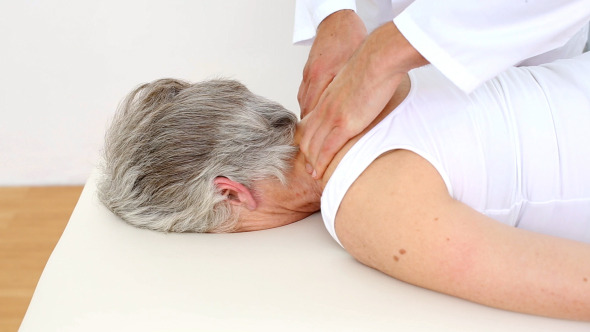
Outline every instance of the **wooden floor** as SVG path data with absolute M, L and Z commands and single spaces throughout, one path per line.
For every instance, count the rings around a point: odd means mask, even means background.
M 48 258 L 62 233 L 81 192 L 82 186 L 70 187 L 0 187 L 0 332 L 10 332 L 17 331 L 30 301 L 39 278 Z

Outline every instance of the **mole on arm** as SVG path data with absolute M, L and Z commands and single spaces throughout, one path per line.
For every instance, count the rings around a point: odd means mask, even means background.
M 405 249 L 401 248 L 400 250 L 399 248 L 399 254 L 402 255 L 406 254 L 407 251 Z M 395 262 L 399 262 L 399 258 L 400 259 L 397 255 L 393 255 L 393 259 Z

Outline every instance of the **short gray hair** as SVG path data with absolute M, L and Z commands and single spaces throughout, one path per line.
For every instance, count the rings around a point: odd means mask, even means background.
M 251 189 L 253 181 L 274 178 L 285 184 L 285 176 L 297 151 L 293 141 L 298 116 L 276 103 L 254 94 L 239 82 L 231 80 L 211 80 L 193 84 L 173 79 L 162 79 L 140 86 L 129 94 L 120 106 L 106 134 L 101 178 L 98 187 L 98 196 L 106 207 L 132 225 L 165 232 L 194 232 L 233 231 L 237 221 L 224 197 L 214 184 L 214 178 L 221 176 L 240 183 Z

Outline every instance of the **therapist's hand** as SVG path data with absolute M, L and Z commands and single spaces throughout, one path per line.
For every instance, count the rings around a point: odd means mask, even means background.
M 334 13 L 325 18 L 319 26 L 305 66 L 303 72 L 303 77 L 298 94 L 298 99 L 301 111 L 301 118 L 305 117 L 316 105 L 322 93 L 367 36 L 367 31 L 362 21 L 354 11 L 350 10 L 342 10 Z
M 340 71 L 322 94 L 317 105 L 301 125 L 303 135 L 300 144 L 300 148 L 312 168 L 312 176 L 317 179 L 321 178 L 334 156 L 349 139 L 362 132 L 377 116 L 390 100 L 405 74 L 410 70 L 428 63 L 411 45 L 399 31 L 392 21 L 377 29 L 367 37 L 365 41 Z

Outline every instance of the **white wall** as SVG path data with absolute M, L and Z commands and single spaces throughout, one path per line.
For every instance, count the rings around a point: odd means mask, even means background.
M 138 84 L 162 77 L 173 77 L 194 81 L 219 76 L 239 79 L 257 93 L 278 101 L 298 113 L 296 94 L 308 48 L 291 45 L 294 2 L 273 0 L 227 0 L 223 1 L 201 0 L 106 0 L 102 1 L 24 0 L 0 2 L 0 113 L 0 185 L 83 184 L 98 159 L 105 128 L 119 101 Z

